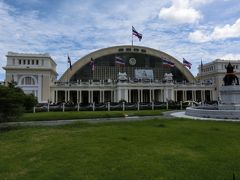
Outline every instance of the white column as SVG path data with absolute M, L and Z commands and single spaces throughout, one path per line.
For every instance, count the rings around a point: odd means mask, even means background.
M 102 101 L 104 104 L 105 100 L 105 91 L 103 89 L 102 94 Z
M 214 100 L 213 99 L 212 89 L 211 91 L 210 89 L 210 101 Z
M 91 92 L 91 101 L 93 104 L 93 89 Z
M 65 102 L 67 102 L 67 91 L 65 89 Z
M 88 90 L 88 103 L 91 103 L 91 92 L 92 91 Z
M 99 94 L 99 102 L 102 103 L 102 91 L 100 89 Z
M 42 75 L 38 75 L 38 92 L 37 99 L 38 97 L 38 102 L 41 102 L 42 100 Z
M 58 101 L 58 90 L 56 90 L 56 96 L 55 103 L 59 102 Z
M 76 93 L 77 91 L 77 103 L 79 103 L 79 91 L 77 89 Z
M 177 89 L 175 92 L 175 100 L 176 102 L 178 98 L 177 95 Z
M 68 94 L 67 98 L 68 96 L 68 102 L 70 102 L 70 91 L 69 89 L 67 94 Z
M 79 103 L 82 103 L 82 91 L 80 89 L 79 94 Z
M 128 96 L 129 94 L 128 98 L 128 102 L 132 103 L 131 102 L 131 89 L 127 90 L 129 91 Z
M 149 97 L 150 95 L 149 100 L 151 103 L 152 101 L 152 90 L 150 88 L 149 93 Z
M 138 88 L 138 102 L 140 102 L 141 101 L 140 96 L 140 90 Z
M 155 90 L 153 88 L 152 93 L 152 101 L 156 101 L 155 98 Z

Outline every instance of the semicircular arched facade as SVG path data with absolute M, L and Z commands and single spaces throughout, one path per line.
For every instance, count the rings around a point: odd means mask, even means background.
M 100 80 L 117 79 L 118 72 L 126 72 L 129 79 L 133 79 L 136 78 L 136 72 L 143 70 L 146 70 L 152 74 L 154 80 L 162 80 L 165 73 L 173 73 L 173 80 L 179 82 L 185 81 L 188 82 L 194 82 L 195 79 L 189 70 L 185 67 L 175 58 L 164 52 L 150 48 L 146 47 L 138 46 L 116 46 L 98 50 L 87 55 L 83 57 L 73 64 L 71 70 L 69 69 L 63 74 L 59 81 L 64 82 L 70 81 L 72 82 L 80 80 L 82 81 L 95 80 Z M 164 61 L 168 61 L 174 63 L 174 67 L 167 67 L 164 65 Z M 116 57 L 120 57 L 123 61 L 125 65 L 116 64 Z M 94 70 L 92 69 L 91 60 L 92 59 L 94 60 L 95 68 Z

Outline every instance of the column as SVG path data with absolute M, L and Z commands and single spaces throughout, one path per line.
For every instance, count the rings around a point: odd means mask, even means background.
M 140 89 L 138 89 L 138 102 L 142 101 L 140 99 Z
M 210 101 L 214 100 L 213 99 L 213 95 L 211 89 L 210 91 Z
M 68 90 L 68 102 L 70 102 L 70 90 Z
M 153 88 L 152 92 L 153 90 L 152 97 L 152 101 L 155 101 L 155 92 Z
M 187 99 L 187 93 L 184 89 L 183 91 L 183 101 L 186 101 Z
M 82 103 L 82 91 L 80 89 L 79 94 L 79 103 Z
M 149 93 L 149 97 L 150 95 L 149 100 L 151 103 L 152 101 L 152 90 L 150 88 Z
M 102 90 L 99 91 L 100 100 L 99 98 L 100 103 L 102 103 L 103 102 L 102 97 Z
M 104 104 L 105 100 L 105 91 L 103 89 L 102 94 L 102 101 Z
M 56 103 L 58 103 L 58 90 L 56 90 Z
M 91 103 L 91 92 L 92 91 L 88 90 L 88 103 Z
M 178 91 L 176 89 L 175 94 L 175 101 L 178 101 L 178 97 L 177 93 Z
M 67 91 L 65 89 L 65 102 L 67 102 Z
M 131 89 L 127 90 L 129 91 L 129 95 L 128 99 L 130 103 L 132 102 L 131 93 Z
M 91 103 L 93 103 L 93 89 L 91 92 Z
M 77 89 L 76 93 L 77 91 L 77 103 L 79 103 L 79 91 Z
M 38 97 L 38 102 L 41 102 L 42 100 L 42 75 L 38 75 L 38 92 L 37 99 Z
M 114 102 L 114 91 L 112 90 L 110 91 L 111 95 L 110 101 L 113 102 Z
M 141 100 L 139 101 L 143 102 L 143 89 L 141 89 Z
M 194 90 L 194 101 L 196 101 L 196 90 Z

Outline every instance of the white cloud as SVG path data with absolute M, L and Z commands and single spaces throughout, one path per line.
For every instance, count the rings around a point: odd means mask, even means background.
M 206 42 L 210 40 L 210 37 L 207 36 L 202 32 L 198 30 L 189 34 L 189 39 L 194 42 L 200 42 L 201 43 Z
M 229 38 L 236 38 L 240 37 L 240 18 L 232 25 L 230 25 L 228 24 L 222 27 L 217 26 L 217 27 L 214 28 L 213 32 L 209 33 L 203 32 L 199 30 L 196 31 L 189 34 L 189 39 L 194 42 L 204 42 L 217 40 L 221 40 Z
M 192 6 L 189 0 L 172 0 L 172 5 L 168 8 L 162 8 L 159 13 L 159 18 L 172 22 L 181 24 L 186 23 L 194 23 L 201 19 L 202 17 L 201 13 L 193 7 Z M 197 3 L 196 1 L 195 3 Z
M 227 54 L 223 56 L 219 59 L 228 60 L 240 60 L 240 54 Z

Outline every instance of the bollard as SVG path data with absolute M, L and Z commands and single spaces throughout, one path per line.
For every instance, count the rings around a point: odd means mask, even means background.
M 95 111 L 95 102 L 93 102 L 92 106 L 92 110 Z
M 139 112 L 140 108 L 140 104 L 138 100 L 137 105 L 137 109 Z
M 168 111 L 168 100 L 166 103 L 166 108 Z
M 109 112 L 110 110 L 110 102 L 107 103 L 108 109 Z
M 47 105 L 47 109 L 48 113 L 50 108 L 49 107 L 49 102 Z
M 182 101 L 180 101 L 180 108 L 182 111 Z
M 80 103 L 77 103 L 77 111 L 79 111 L 80 107 Z
M 152 110 L 154 110 L 154 102 L 152 100 Z
M 65 103 L 63 103 L 62 107 L 62 111 L 65 112 Z
M 125 102 L 123 102 L 122 106 L 122 110 L 125 111 Z
M 33 113 L 37 112 L 36 111 L 35 105 L 33 108 Z

